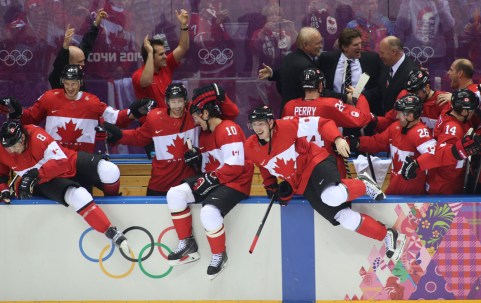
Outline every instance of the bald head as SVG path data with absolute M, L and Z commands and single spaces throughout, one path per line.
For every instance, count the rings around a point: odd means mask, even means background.
M 470 79 L 473 77 L 474 73 L 474 68 L 472 63 L 470 60 L 463 58 L 459 58 L 461 59 L 458 59 L 453 62 L 454 68 L 457 71 L 462 71 L 464 77 Z
M 396 64 L 403 55 L 403 45 L 400 39 L 394 36 L 388 36 L 384 38 L 380 41 L 378 53 L 380 57 L 384 64 L 388 66 L 392 66 Z
M 84 53 L 79 47 L 75 46 L 69 46 L 69 64 L 78 64 L 82 66 L 86 65 L 85 64 L 85 57 Z
M 312 27 L 302 27 L 299 32 L 296 41 L 297 48 L 302 50 L 311 56 L 314 57 L 318 56 L 322 50 L 323 46 L 323 39 L 319 31 Z

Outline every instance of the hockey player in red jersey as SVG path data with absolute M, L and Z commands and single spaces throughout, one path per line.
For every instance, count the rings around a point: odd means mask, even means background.
M 170 189 L 166 196 L 173 223 L 180 241 L 177 249 L 168 256 L 169 265 L 179 265 L 199 260 L 198 247 L 192 231 L 192 217 L 189 204 L 201 201 L 200 219 L 205 230 L 212 254 L 211 262 L 206 272 L 210 279 L 214 279 L 227 265 L 226 240 L 224 218 L 234 206 L 249 196 L 253 173 L 253 163 L 244 159 L 244 149 L 245 137 L 241 128 L 234 121 L 222 119 L 220 104 L 214 96 L 195 90 L 190 111 L 196 124 L 202 128 L 197 146 L 194 146 L 185 153 L 185 160 L 187 164 L 196 168 L 200 173 L 195 176 L 188 178 L 181 184 Z
M 423 110 L 420 119 L 431 132 L 435 127 L 439 116 L 451 109 L 451 104 L 448 102 L 441 104 L 437 104 L 436 101 L 439 95 L 447 93 L 443 91 L 436 91 L 432 89 L 428 72 L 424 69 L 413 69 L 410 73 L 406 85 L 406 89 L 401 91 L 396 99 L 399 99 L 408 94 L 414 94 L 418 96 L 423 103 Z M 377 120 L 376 130 L 380 132 L 386 129 L 388 126 L 396 121 L 397 111 L 393 108 L 382 117 L 380 115 Z
M 266 106 L 255 108 L 249 116 L 250 127 L 254 130 L 255 134 L 249 137 L 245 145 L 246 159 L 253 161 L 259 168 L 268 196 L 277 200 L 282 205 L 287 205 L 294 194 L 302 194 L 316 211 L 333 225 L 340 225 L 347 229 L 380 241 L 385 240 L 387 257 L 398 260 L 405 241 L 405 236 L 392 229 L 385 226 L 368 215 L 361 214 L 351 209 L 351 201 L 367 193 L 373 199 L 379 201 L 386 197 L 369 176 L 363 174 L 357 179 L 341 179 L 336 167 L 334 158 L 324 149 L 300 136 L 299 132 L 308 118 L 296 118 L 284 120 L 274 120 L 274 116 L 270 108 Z M 319 118 L 318 123 L 321 133 L 329 140 L 335 142 L 338 151 L 345 156 L 349 153 L 349 147 L 334 123 L 330 120 Z M 278 178 L 283 180 L 280 184 L 276 183 Z
M 311 117 L 315 116 L 333 120 L 338 127 L 351 128 L 360 128 L 366 126 L 372 119 L 370 112 L 369 104 L 366 98 L 361 94 L 355 105 L 351 105 L 343 102 L 339 99 L 321 96 L 325 80 L 323 73 L 317 67 L 307 67 L 303 72 L 302 86 L 305 94 L 304 98 L 293 99 L 285 104 L 281 117 L 286 118 L 294 116 L 301 117 Z M 333 147 L 333 142 L 327 141 L 317 132 L 317 125 L 310 129 L 308 128 L 304 129 L 305 135 L 309 137 L 308 141 L 313 141 L 321 147 L 325 147 L 332 155 L 336 156 L 339 171 L 342 177 L 346 175 L 346 171 L 342 157 L 335 153 Z M 305 124 L 309 126 L 314 124 Z
M 147 116 L 145 123 L 133 130 L 121 130 L 113 125 L 106 123 L 104 125 L 108 133 L 108 142 L 112 144 L 118 143 L 122 144 L 144 146 L 153 140 L 155 151 L 155 157 L 152 161 L 151 178 L 148 185 L 147 196 L 165 195 L 170 188 L 178 185 L 185 179 L 196 174 L 194 168 L 184 164 L 184 154 L 187 150 L 187 138 L 191 139 L 194 145 L 198 144 L 200 128 L 194 124 L 194 120 L 189 111 L 190 103 L 187 102 L 187 91 L 181 83 L 173 83 L 167 87 L 165 95 L 167 108 L 155 108 Z M 217 100 L 226 119 L 235 119 L 239 112 L 238 108 L 224 92 L 223 88 L 214 83 L 201 88 L 196 92 L 207 95 L 213 100 Z
M 471 91 L 467 89 L 462 89 L 453 91 L 451 102 L 453 109 L 441 116 L 434 130 L 434 137 L 437 141 L 436 150 L 434 155 L 429 153 L 421 154 L 418 158 L 407 157 L 402 166 L 401 173 L 404 179 L 409 180 L 415 178 L 420 171 L 428 170 L 427 179 L 427 190 L 428 194 L 463 194 L 465 161 L 461 156 L 454 160 L 451 155 L 454 147 L 455 154 L 458 148 L 455 144 L 460 141 L 468 130 L 470 126 L 469 122 L 479 105 L 479 98 Z
M 65 206 L 72 206 L 79 215 L 94 229 L 110 238 L 126 252 L 129 252 L 125 236 L 113 226 L 104 212 L 95 203 L 92 196 L 83 186 L 84 182 L 93 183 L 108 195 L 118 195 L 120 171 L 116 165 L 108 161 L 102 159 L 100 155 L 95 155 L 82 152 L 76 152 L 62 147 L 42 128 L 32 125 L 22 126 L 21 122 L 9 120 L 3 123 L 0 132 L 1 145 L 0 150 L 0 185 L 1 199 L 5 202 L 11 198 L 8 182 L 9 174 L 11 170 L 21 177 L 17 190 L 17 196 L 21 199 L 29 198 L 34 194 L 42 195 Z
M 21 104 L 14 98 L 3 98 L 0 102 L 0 113 L 9 114 L 9 119 L 20 119 L 23 124 L 38 124 L 45 120 L 45 129 L 60 145 L 77 151 L 94 152 L 96 133 L 96 128 L 102 120 L 125 127 L 134 119 L 145 115 L 151 107 L 155 106 L 155 101 L 148 99 L 144 99 L 133 102 L 129 110 L 117 110 L 107 105 L 92 94 L 80 90 L 83 80 L 83 72 L 80 65 L 66 65 L 61 78 L 64 89 L 55 89 L 47 91 L 29 108 L 22 108 Z
M 381 152 L 390 152 L 392 161 L 390 182 L 385 194 L 425 194 L 426 173 L 419 173 L 413 180 L 405 180 L 401 175 L 401 168 L 403 163 L 409 155 L 416 158 L 421 154 L 426 153 L 434 154 L 436 142 L 432 137 L 428 128 L 419 120 L 422 113 L 423 103 L 421 99 L 415 95 L 409 94 L 404 97 L 397 100 L 395 107 L 398 121 L 392 124 L 385 130 L 382 133 L 371 136 L 353 137 L 349 137 L 351 150 L 357 149 L 363 152 L 375 154 Z

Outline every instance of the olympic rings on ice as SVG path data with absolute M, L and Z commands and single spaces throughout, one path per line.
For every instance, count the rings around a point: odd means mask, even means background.
M 4 50 L 0 50 L 0 61 L 4 62 L 5 65 L 9 66 L 9 67 L 14 65 L 15 64 L 22 66 L 26 65 L 33 57 L 33 52 L 27 49 L 22 51 L 16 49 L 11 51 L 6 50 L 2 49 Z
M 223 49 L 222 51 L 218 48 L 214 48 L 210 50 L 206 48 L 203 48 L 198 51 L 198 56 L 201 61 L 202 64 L 206 64 L 211 65 L 215 63 L 222 65 L 226 64 L 230 59 L 232 59 L 234 53 L 232 49 L 228 48 Z
M 134 253 L 130 248 L 129 256 L 119 248 L 119 250 L 122 256 L 132 263 L 125 273 L 117 274 L 110 273 L 105 267 L 104 263 L 111 258 L 115 250 L 115 246 L 113 242 L 103 248 L 100 253 L 98 258 L 91 257 L 85 252 L 83 243 L 87 234 L 94 229 L 90 227 L 81 234 L 79 241 L 79 248 L 83 257 L 89 261 L 99 264 L 101 271 L 107 276 L 114 279 L 120 279 L 129 276 L 133 271 L 135 267 L 135 263 L 139 263 L 139 267 L 143 274 L 151 278 L 156 279 L 164 278 L 174 269 L 171 265 L 164 273 L 158 275 L 148 272 L 142 262 L 146 261 L 152 254 L 157 245 L 160 254 L 166 261 L 168 258 L 164 250 L 171 254 L 172 250 L 160 241 L 168 231 L 175 230 L 173 226 L 164 229 L 158 236 L 158 242 L 155 242 L 154 238 L 148 230 L 139 226 L 132 226 L 122 231 L 126 235 L 129 231 L 136 230 L 141 231 L 145 233 L 149 239 L 149 242 L 140 251 L 137 258 Z

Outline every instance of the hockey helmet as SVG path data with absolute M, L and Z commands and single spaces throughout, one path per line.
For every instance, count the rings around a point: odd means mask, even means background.
M 475 93 L 468 89 L 459 89 L 452 92 L 451 103 L 453 108 L 457 113 L 461 113 L 463 109 L 464 110 L 468 110 L 468 111 L 477 109 L 480 101 L 478 97 Z
M 19 142 L 22 137 L 23 132 L 23 128 L 21 123 L 17 121 L 10 120 L 4 122 L 0 131 L 0 135 L 1 141 L 2 146 L 6 148 L 14 145 L 18 142 Z
M 274 119 L 274 115 L 272 111 L 268 106 L 264 105 L 254 109 L 249 115 L 249 123 L 251 123 L 255 121 L 258 121 Z
M 319 83 L 322 83 L 324 88 L 325 86 L 325 79 L 324 75 L 320 69 L 315 67 L 306 67 L 303 72 L 302 85 L 303 89 L 316 89 L 319 87 Z
M 61 80 L 78 80 L 82 81 L 84 76 L 81 65 L 76 64 L 70 64 L 66 65 L 63 71 L 61 78 Z
M 412 112 L 416 118 L 420 117 L 421 114 L 423 109 L 423 101 L 417 96 L 413 94 L 408 94 L 403 97 L 397 100 L 395 104 L 395 110 L 397 111 L 408 112 L 406 113 Z
M 430 83 L 429 75 L 427 71 L 423 69 L 413 69 L 410 73 L 408 77 L 408 82 L 407 80 L 406 87 L 407 91 L 411 93 L 415 93 L 420 90 L 424 88 L 427 84 L 431 84 Z
M 180 83 L 172 83 L 170 84 L 169 84 L 166 90 L 165 94 L 166 104 L 168 108 L 169 106 L 169 100 L 172 98 L 183 98 L 186 103 L 187 101 L 187 91 L 185 87 Z

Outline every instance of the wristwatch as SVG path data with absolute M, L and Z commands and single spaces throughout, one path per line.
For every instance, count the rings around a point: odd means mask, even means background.
M 183 28 L 182 27 L 180 28 L 182 31 L 186 31 L 190 28 L 187 26 Z

